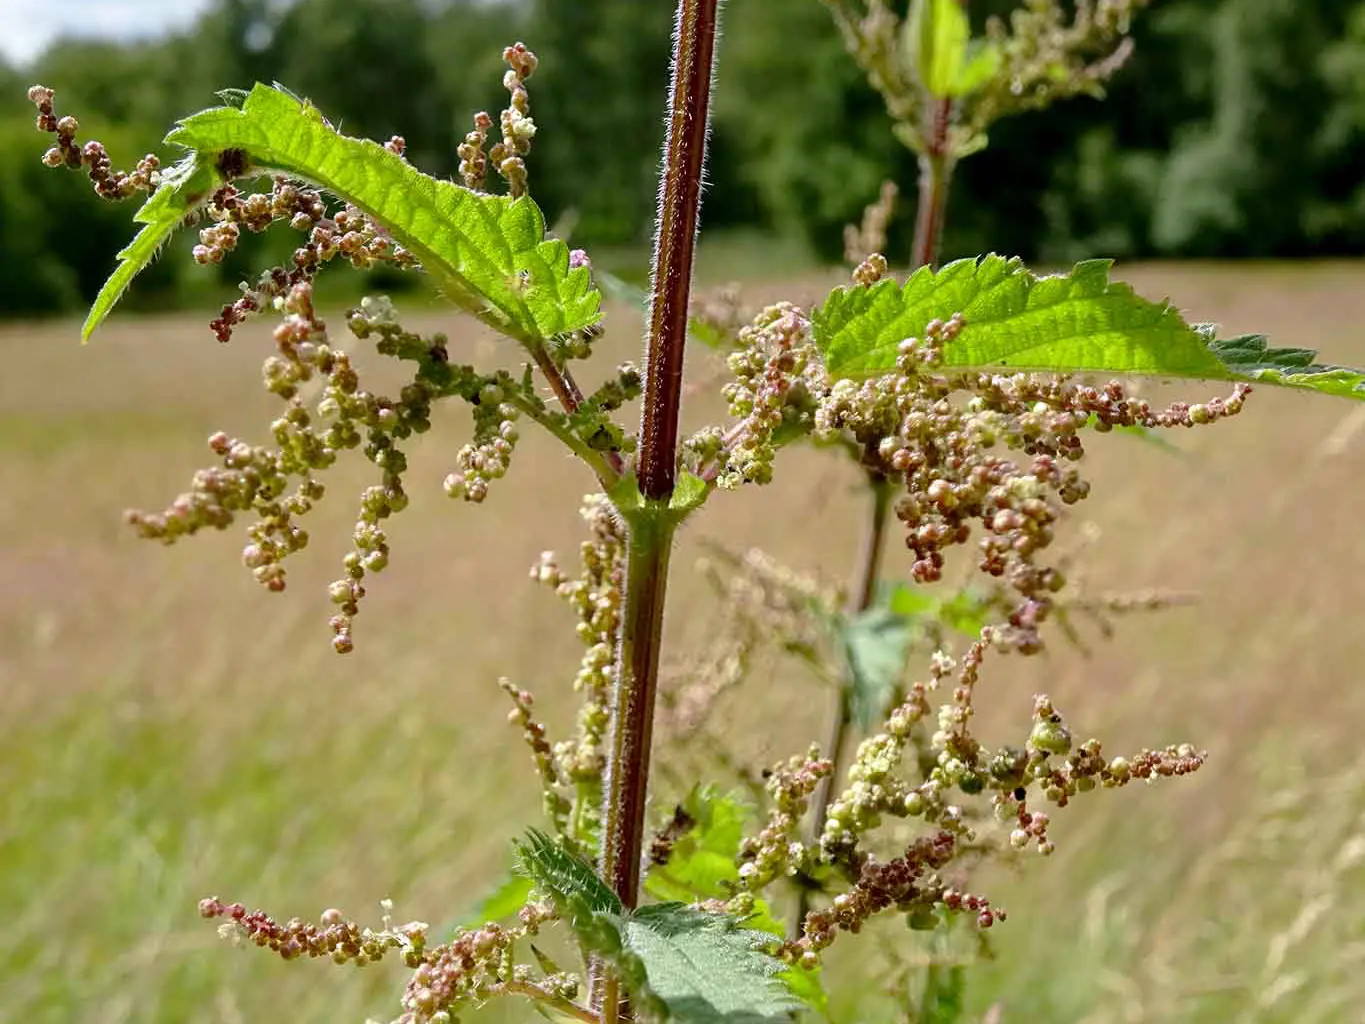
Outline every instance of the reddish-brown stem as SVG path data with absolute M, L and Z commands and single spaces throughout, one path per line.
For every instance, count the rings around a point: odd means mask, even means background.
M 682 385 L 683 354 L 705 158 L 710 89 L 717 33 L 719 0 L 679 0 L 675 30 L 673 71 L 661 193 L 655 241 L 653 280 L 645 374 L 645 400 L 638 465 L 639 487 L 646 498 L 665 499 L 673 491 Z
M 953 167 L 953 159 L 948 147 L 948 130 L 951 122 L 953 103 L 951 98 L 929 100 L 929 127 L 926 150 L 919 156 L 920 175 L 915 234 L 912 253 L 912 269 L 936 265 L 942 234 L 950 179 Z
M 571 415 L 580 407 L 584 399 L 581 391 L 568 369 L 557 366 L 548 351 L 541 345 L 532 349 L 532 354 L 538 369 L 546 379 L 565 412 Z M 603 457 L 618 477 L 624 472 L 624 467 L 620 454 L 613 451 L 603 452 Z
M 606 771 L 599 872 L 626 908 L 638 903 L 654 713 L 669 559 L 677 517 L 667 506 L 675 485 L 684 351 L 692 272 L 699 213 L 719 0 L 679 0 L 674 35 L 674 52 L 669 113 L 656 232 L 637 475 L 642 502 L 626 517 L 628 533 L 626 575 Z M 594 967 L 591 1004 L 608 1024 L 622 1013 L 619 979 L 598 965 Z

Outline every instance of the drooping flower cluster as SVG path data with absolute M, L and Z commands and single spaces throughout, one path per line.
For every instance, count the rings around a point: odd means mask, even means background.
M 795 757 L 769 774 L 766 786 L 772 805 L 767 821 L 759 833 L 742 841 L 738 851 L 739 881 L 746 894 L 759 891 L 777 879 L 792 876 L 808 866 L 807 851 L 797 838 L 802 820 L 808 810 L 811 796 L 819 788 L 821 780 L 829 776 L 836 768 L 831 761 L 820 756 L 818 750 L 813 750 L 803 757 Z
M 151 191 L 159 184 L 160 161 L 154 154 L 145 155 L 131 172 L 115 171 L 104 145 L 94 139 L 78 146 L 79 123 L 76 118 L 69 115 L 57 118 L 54 107 L 54 90 L 40 85 L 29 88 L 28 99 L 38 108 L 37 129 L 57 136 L 57 144 L 46 152 L 42 159 L 47 167 L 86 168 L 95 191 L 101 198 L 113 200 L 125 199 L 139 191 Z
M 324 910 L 318 925 L 296 918 L 281 924 L 263 911 L 247 911 L 242 903 L 224 903 L 215 896 L 200 900 L 199 913 L 206 919 L 225 918 L 222 933 L 225 937 L 240 939 L 271 950 L 285 959 L 328 957 L 338 964 L 351 963 L 360 966 L 380 961 L 392 950 L 401 950 L 408 966 L 415 967 L 423 961 L 429 927 L 426 923 L 415 921 L 394 928 L 387 912 L 392 906 L 385 900 L 385 926 L 377 931 L 361 927 L 337 909 Z
M 1098 739 L 1075 744 L 1070 729 L 1047 695 L 1036 696 L 1027 741 L 1017 746 L 986 747 L 971 730 L 982 659 L 1003 630 L 989 626 L 959 659 L 940 652 L 931 657 L 929 680 L 910 685 L 904 702 L 889 713 L 880 732 L 863 740 L 846 772 L 848 786 L 831 800 L 822 833 L 813 845 L 798 838 L 797 829 L 812 793 L 834 766 L 814 751 L 774 770 L 767 783 L 771 807 L 764 827 L 742 840 L 738 857 L 740 890 L 728 909 L 742 913 L 772 883 L 799 876 L 827 892 L 828 904 L 808 911 L 799 934 L 783 947 L 782 956 L 809 968 L 840 931 L 856 932 L 870 915 L 892 909 L 907 916 L 913 927 L 932 927 L 942 914 L 971 913 L 978 927 L 989 927 L 1006 916 L 984 897 L 964 893 L 946 882 L 945 868 L 993 850 L 1034 848 L 1045 856 L 1056 848 L 1049 836 L 1050 815 L 1030 808 L 1035 799 L 1064 808 L 1077 794 L 1197 771 L 1207 755 L 1186 744 L 1106 759 Z M 909 843 L 903 855 L 885 863 L 869 848 L 887 818 L 923 820 L 931 833 Z M 994 814 L 984 815 L 968 798 L 987 793 Z M 853 884 L 842 892 L 829 893 L 830 883 L 840 875 Z
M 1086 498 L 1091 488 L 1075 464 L 1085 455 L 1083 431 L 1136 426 L 1145 428 L 1202 425 L 1240 412 L 1250 387 L 1238 384 L 1230 397 L 1196 405 L 1176 403 L 1162 410 L 1132 396 L 1117 381 L 1101 387 L 1059 378 L 995 374 L 937 375 L 943 347 L 961 331 L 961 317 L 927 324 L 923 339 L 909 338 L 901 344 L 897 372 L 865 381 L 839 380 L 830 384 L 819 402 L 814 421 L 816 438 L 852 437 L 866 453 L 864 461 L 905 487 L 893 510 L 906 529 L 906 543 L 914 555 L 910 576 L 922 583 L 941 579 L 948 549 L 969 542 L 975 526 L 981 533 L 977 568 L 1009 586 L 1017 602 L 996 642 L 1005 648 L 1033 654 L 1043 646 L 1038 627 L 1046 620 L 1067 580 L 1056 568 L 1039 563 L 1041 553 L 1052 544 L 1062 508 Z
M 285 589 L 284 559 L 308 545 L 308 533 L 297 524 L 325 491 L 316 474 L 334 464 L 340 452 L 358 447 L 382 473 L 381 481 L 362 492 L 351 552 L 343 560 L 345 575 L 331 585 L 330 594 L 339 611 L 331 620 L 336 650 L 343 653 L 352 649 L 351 621 L 365 592 L 364 577 L 387 567 L 389 549 L 383 521 L 409 505 L 402 478 L 408 464 L 401 442 L 430 428 L 431 403 L 443 393 L 419 373 L 394 399 L 364 390 L 347 354 L 335 345 L 313 305 L 311 282 L 304 280 L 293 285 L 284 300 L 284 318 L 274 332 L 276 352 L 263 363 L 264 386 L 287 403 L 286 412 L 272 423 L 275 447 L 253 446 L 220 433 L 210 439 L 210 449 L 223 460 L 223 466 L 199 471 L 190 489 L 161 514 L 130 512 L 128 518 L 142 536 L 169 543 L 207 527 L 225 529 L 240 511 L 256 513 L 242 559 L 258 581 L 273 591 Z M 363 338 L 394 321 L 390 304 L 368 299 L 348 320 L 353 333 Z M 312 409 L 302 398 L 303 386 L 319 378 L 323 381 Z M 439 340 L 422 342 L 428 354 L 443 349 Z
M 624 581 L 625 537 L 623 526 L 605 495 L 586 495 L 580 514 L 590 529 L 590 538 L 579 545 L 580 570 L 578 576 L 570 576 L 560 566 L 553 552 L 545 552 L 531 571 L 532 579 L 550 588 L 573 609 L 578 619 L 576 634 L 585 649 L 572 685 L 581 697 L 575 739 L 555 744 L 554 756 L 560 772 L 595 804 L 605 765 L 605 739 L 609 721 L 610 696 L 616 677 L 615 640 L 620 621 Z
M 429 925 L 417 921 L 395 926 L 389 914 L 392 904 L 386 900 L 383 927 L 377 930 L 359 926 L 337 909 L 324 910 L 318 925 L 296 918 L 281 924 L 263 911 L 249 911 L 240 903 L 226 904 L 212 896 L 200 901 L 199 910 L 203 918 L 225 920 L 219 931 L 224 937 L 270 949 L 285 960 L 326 957 L 339 964 L 363 966 L 380 961 L 396 950 L 412 973 L 401 1001 L 403 1012 L 392 1024 L 453 1024 L 460 1009 L 500 994 L 519 994 L 560 1009 L 583 1010 L 572 1003 L 581 986 L 581 979 L 568 973 L 542 972 L 539 978 L 531 968 L 512 963 L 509 956 L 514 943 L 537 934 L 541 926 L 557 917 L 551 904 L 532 901 L 521 909 L 516 924 L 508 926 L 491 923 L 458 932 L 446 943 L 428 946 Z

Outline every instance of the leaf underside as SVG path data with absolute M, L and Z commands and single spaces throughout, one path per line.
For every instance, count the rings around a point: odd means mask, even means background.
M 614 968 L 632 999 L 649 1007 L 654 1019 L 701 1024 L 776 1024 L 801 1004 L 788 986 L 789 967 L 765 951 L 774 943 L 774 936 L 746 927 L 731 916 L 701 911 L 678 902 L 654 904 L 626 913 L 617 897 L 597 875 L 593 867 L 546 834 L 532 829 L 515 847 L 521 870 L 543 891 L 551 897 L 586 948 L 604 957 Z M 720 827 L 728 829 L 728 811 Z
M 922 335 L 928 323 L 961 314 L 965 324 L 955 339 L 944 346 L 942 369 L 1117 374 L 1268 383 L 1365 400 L 1365 373 L 1349 368 L 1314 364 L 1315 353 L 1306 350 L 1270 348 L 1262 336 L 1249 336 L 1219 341 L 1210 325 L 1190 326 L 1172 305 L 1140 298 L 1127 284 L 1109 280 L 1110 260 L 1079 262 L 1069 273 L 1040 277 L 1027 270 L 1019 259 L 992 255 L 952 262 L 936 272 L 926 267 L 914 272 L 903 285 L 889 279 L 868 287 L 837 288 L 814 314 L 815 339 L 835 377 L 869 377 L 893 370 L 901 341 Z
M 496 330 L 531 346 L 589 326 L 599 319 L 600 294 L 592 285 L 588 267 L 569 268 L 567 245 L 545 237 L 544 217 L 531 199 L 483 194 L 424 174 L 378 143 L 340 135 L 312 105 L 278 88 L 257 84 L 243 99 L 233 94 L 233 105 L 209 109 L 186 118 L 165 139 L 190 151 L 199 174 L 207 173 L 210 187 L 215 183 L 217 155 L 232 149 L 244 152 L 249 162 L 247 174 L 278 173 L 318 186 L 365 212 L 416 258 L 449 299 Z M 155 238 L 147 228 L 135 241 L 92 312 L 87 334 L 105 316 L 122 290 L 183 216 L 184 187 L 168 192 L 164 184 L 137 215 L 139 220 L 156 226 Z
M 119 263 L 94 300 L 82 329 L 82 340 L 88 340 L 92 332 L 111 311 L 138 273 L 152 262 L 162 246 L 182 223 L 205 201 L 221 181 L 212 164 L 197 153 L 191 154 L 162 172 L 159 185 L 135 215 L 134 220 L 144 226 L 127 246 L 118 253 Z
M 698 1024 L 764 1024 L 790 1019 L 788 1015 L 800 1006 L 781 977 L 787 967 L 763 950 L 773 937 L 742 927 L 727 916 L 699 911 L 679 904 L 655 904 L 638 909 L 625 922 L 622 934 L 624 949 L 638 958 L 646 972 L 645 994 L 663 1003 L 669 1020 Z

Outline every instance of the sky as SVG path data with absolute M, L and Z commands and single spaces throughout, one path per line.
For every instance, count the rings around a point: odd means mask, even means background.
M 58 34 L 77 33 L 89 36 L 129 38 L 151 36 L 191 23 L 197 14 L 208 5 L 209 0 L 0 0 L 0 51 L 9 63 L 23 65 L 34 57 Z

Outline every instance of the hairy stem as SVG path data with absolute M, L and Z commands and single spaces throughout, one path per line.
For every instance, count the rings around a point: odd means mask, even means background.
M 565 1016 L 591 1024 L 598 1024 L 599 1018 L 597 1014 L 561 996 L 555 994 L 531 982 L 512 981 L 504 982 L 503 987 L 506 992 L 523 995 L 538 1002 L 546 1004 Z
M 600 873 L 628 909 L 638 902 L 640 866 L 645 832 L 645 809 L 667 576 L 674 524 L 667 517 L 650 517 L 647 511 L 632 520 L 628 535 L 627 568 L 616 681 L 605 783 L 608 797 L 603 811 Z
M 642 493 L 649 499 L 666 499 L 672 492 L 675 477 L 679 413 L 681 402 L 684 345 L 704 168 L 709 105 L 720 0 L 679 0 L 675 26 L 672 82 L 656 233 L 645 373 L 645 402 L 642 420 L 638 474 Z
M 920 173 L 915 233 L 912 251 L 912 269 L 936 265 L 941 240 L 950 181 L 954 165 L 953 157 L 948 150 L 947 135 L 951 120 L 953 100 L 946 98 L 930 101 L 929 126 L 926 150 L 919 157 Z
M 531 350 L 535 363 L 549 384 L 565 413 L 571 415 L 578 410 L 584 400 L 581 390 L 567 368 L 558 366 L 543 345 L 537 345 Z M 593 452 L 591 457 L 584 457 L 597 473 L 604 489 L 609 489 L 624 472 L 624 465 L 618 452 L 610 451 L 599 453 Z M 577 443 L 569 445 L 583 458 L 584 451 L 593 451 L 576 439 Z M 602 473 L 600 463 L 610 471 L 609 475 Z
M 720 0 L 678 0 L 670 100 L 656 233 L 637 474 L 644 505 L 628 522 L 626 577 L 606 773 L 599 873 L 628 909 L 638 902 L 655 703 L 669 559 L 676 519 L 666 513 L 675 486 L 684 349 L 705 157 L 708 114 Z M 610 1021 L 618 1014 L 618 980 L 599 969 L 593 970 L 592 1003 Z

